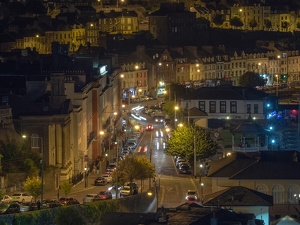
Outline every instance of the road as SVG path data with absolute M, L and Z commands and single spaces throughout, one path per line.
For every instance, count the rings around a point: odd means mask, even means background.
M 190 189 L 197 190 L 195 182 L 190 175 L 179 174 L 174 162 L 173 157 L 167 155 L 163 153 L 166 146 L 166 135 L 163 123 L 154 122 L 150 116 L 144 114 L 140 114 L 148 120 L 144 121 L 138 121 L 145 129 L 148 124 L 152 124 L 154 127 L 153 131 L 145 131 L 143 135 L 140 139 L 137 147 L 131 154 L 135 156 L 140 156 L 144 155 L 150 159 L 150 144 L 152 138 L 152 152 L 151 161 L 155 166 L 157 176 L 156 177 L 158 184 L 160 184 L 160 189 L 158 195 L 158 204 L 160 208 L 162 206 L 167 207 L 175 207 L 185 202 L 185 193 Z M 85 180 L 81 181 L 78 185 L 74 187 L 68 197 L 74 197 L 82 203 L 84 196 L 88 194 L 96 194 L 103 190 L 107 190 L 110 186 L 109 184 L 105 186 L 93 186 L 94 181 L 97 176 L 96 174 L 91 173 L 87 180 L 87 185 L 85 185 Z M 149 107 L 156 104 L 163 99 L 156 100 L 132 104 L 131 103 L 131 108 L 138 105 L 145 105 Z M 57 193 L 52 192 L 50 193 L 45 193 L 44 199 L 57 199 Z M 147 191 L 149 187 L 149 182 L 144 180 L 143 191 Z M 140 181 L 136 181 L 140 188 L 141 186 Z M 113 192 L 113 198 L 116 198 L 115 192 Z M 65 197 L 61 192 L 59 197 Z

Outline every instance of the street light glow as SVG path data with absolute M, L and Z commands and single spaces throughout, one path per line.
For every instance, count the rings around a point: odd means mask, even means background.
M 138 67 L 140 66 L 135 66 L 136 69 L 140 68 Z
M 204 186 L 204 183 L 201 183 L 201 186 Z
M 115 115 L 117 115 L 117 112 L 112 113 Z
M 91 24 L 89 25 L 92 27 L 95 25 Z
M 139 129 L 139 125 L 135 125 L 135 129 Z
M 204 167 L 203 166 L 203 164 L 200 164 L 200 168 Z
M 135 95 L 132 95 L 132 98 L 135 98 Z
M 125 105 L 123 103 L 122 108 L 125 108 Z
M 123 78 L 124 78 L 124 74 L 121 74 L 120 77 Z
M 160 66 L 163 64 L 159 63 L 159 67 Z
M 142 92 L 142 89 L 139 89 L 139 92 Z
M 183 124 L 181 123 L 177 126 L 182 127 L 183 127 Z
M 175 110 L 178 110 L 180 108 L 177 106 L 175 106 Z
M 26 135 L 22 135 L 23 138 L 26 138 Z
M 104 135 L 104 131 L 100 131 L 100 135 Z
M 166 132 L 169 132 L 171 130 L 168 128 L 166 128 Z

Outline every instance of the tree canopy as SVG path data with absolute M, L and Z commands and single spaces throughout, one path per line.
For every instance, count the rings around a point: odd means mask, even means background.
M 210 134 L 204 131 L 201 127 L 189 125 L 189 126 L 184 125 L 183 127 L 179 127 L 171 136 L 170 140 L 168 141 L 166 150 L 164 153 L 168 155 L 179 156 L 184 158 L 191 163 L 193 163 L 194 155 L 194 135 L 195 133 L 196 154 L 197 160 L 202 160 L 207 158 L 216 154 L 217 150 L 217 143 L 213 140 L 211 138 Z
M 252 29 L 253 30 L 256 26 L 257 28 L 258 23 L 255 19 L 253 19 L 249 21 L 249 25 Z
M 33 178 L 27 177 L 25 184 L 24 182 L 24 187 L 26 191 L 30 193 L 35 199 L 36 202 L 36 198 L 40 195 L 41 195 L 42 189 L 42 182 L 41 180 L 34 177 Z
M 236 27 L 242 27 L 243 26 L 243 22 L 242 21 L 239 17 L 236 16 L 234 17 L 230 20 L 230 25 Z
M 224 18 L 222 14 L 216 14 L 213 19 L 212 21 L 215 25 L 219 27 L 219 26 L 223 24 L 224 20 Z
M 66 181 L 60 185 L 60 188 L 65 195 L 65 197 L 71 192 L 73 185 L 74 184 L 67 182 L 69 181 Z
M 260 74 L 250 71 L 248 71 L 241 76 L 239 80 L 239 85 L 243 87 L 248 87 L 253 88 L 257 86 L 264 86 L 265 84 L 265 82 L 263 78 L 258 75 Z

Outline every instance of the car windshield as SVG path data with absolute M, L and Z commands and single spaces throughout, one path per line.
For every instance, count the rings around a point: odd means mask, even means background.
M 107 192 L 102 192 L 102 191 L 98 194 L 101 195 L 107 195 Z
M 193 201 L 195 200 L 195 197 L 188 197 L 188 200 Z
M 5 203 L 0 203 L 0 210 L 7 209 L 9 206 L 9 204 Z
M 21 194 L 14 194 L 11 196 L 21 196 Z
M 189 194 L 187 195 L 196 195 L 196 192 L 192 191 L 191 191 L 187 193 Z

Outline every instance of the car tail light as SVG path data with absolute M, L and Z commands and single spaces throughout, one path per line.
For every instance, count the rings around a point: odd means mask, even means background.
M 20 197 L 17 197 L 18 200 Z

